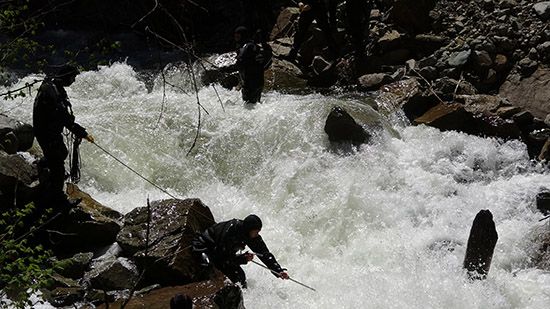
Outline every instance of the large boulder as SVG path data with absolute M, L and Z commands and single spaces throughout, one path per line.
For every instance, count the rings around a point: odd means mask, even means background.
M 124 225 L 117 237 L 117 241 L 126 253 L 134 258 L 138 265 L 147 269 L 146 281 L 168 285 L 182 284 L 196 280 L 197 273 L 196 264 L 191 254 L 190 245 L 195 233 L 203 231 L 215 223 L 211 210 L 198 199 L 189 199 L 183 200 L 170 199 L 151 202 L 149 212 L 147 207 L 140 207 L 133 210 L 124 217 Z M 148 224 L 149 226 L 149 240 L 147 244 Z
M 543 119 L 550 113 L 550 69 L 538 69 L 529 78 L 522 79 L 517 75 L 511 75 L 508 79 L 500 88 L 499 95 L 506 98 L 514 105 L 522 107 L 529 111 L 536 117 Z
M 34 134 L 32 126 L 8 117 L 4 115 L 0 114 L 0 149 L 12 154 L 18 151 L 25 151 L 32 147 L 34 139 Z
M 294 26 L 298 18 L 300 12 L 297 7 L 288 7 L 281 11 L 273 28 L 270 35 L 270 40 L 273 40 L 285 37 L 293 37 L 295 32 L 295 28 Z
M 58 261 L 56 264 L 56 272 L 62 276 L 73 279 L 79 279 L 83 276 L 89 265 L 93 257 L 93 253 L 90 252 L 86 253 L 78 253 L 71 257 L 63 260 Z
M 34 200 L 35 197 L 38 191 L 38 172 L 36 166 L 29 161 L 32 159 L 29 154 L 8 154 L 5 152 L 0 150 L 0 205 L 4 206 L 13 205 L 16 200 L 18 206 L 22 206 Z
M 327 134 L 330 141 L 333 142 L 351 142 L 353 145 L 358 146 L 369 141 L 370 136 L 361 125 L 358 124 L 349 113 L 339 106 L 335 106 L 329 114 L 326 120 L 324 129 Z

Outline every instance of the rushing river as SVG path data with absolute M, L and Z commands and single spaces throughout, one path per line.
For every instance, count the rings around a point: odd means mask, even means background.
M 221 103 L 212 87 L 202 87 L 198 96 L 204 107 L 197 146 L 186 156 L 196 134 L 198 110 L 195 97 L 186 79 L 173 72 L 168 78 L 181 88 L 167 86 L 164 92 L 159 78 L 150 90 L 129 65 L 115 64 L 97 71 L 81 73 L 68 91 L 77 120 L 94 136 L 99 144 L 173 194 L 183 198 L 198 197 L 209 206 L 218 221 L 243 217 L 250 213 L 258 214 L 264 221 L 262 234 L 269 247 L 291 276 L 318 289 L 317 294 L 291 282 L 277 279 L 255 264 L 245 266 L 250 288 L 244 292 L 246 308 L 550 308 L 550 273 L 535 269 L 530 261 L 537 248 L 533 241 L 535 228 L 547 223 L 541 223 L 533 200 L 541 187 L 550 186 L 550 172 L 530 161 L 525 147 L 521 142 L 481 138 L 454 132 L 441 132 L 433 128 L 408 126 L 400 123 L 395 115 L 380 116 L 371 108 L 367 99 L 319 95 L 292 95 L 275 92 L 264 93 L 263 102 L 252 109 L 243 108 L 239 92 L 217 88 Z M 166 196 L 127 170 L 94 146 L 84 142 L 81 148 L 83 166 L 81 187 L 102 203 L 124 213 L 145 204 L 146 198 L 160 199 Z M 485 281 L 469 282 L 462 267 L 470 227 L 477 212 L 482 209 L 492 210 L 499 236 L 489 276 Z M 338 103 L 356 117 L 365 120 L 374 138 L 359 151 L 343 155 L 331 150 L 323 127 L 328 111 Z M 32 96 L 1 102 L 0 111 L 20 120 L 32 122 Z M 32 75 L 20 81 L 19 86 L 34 79 Z

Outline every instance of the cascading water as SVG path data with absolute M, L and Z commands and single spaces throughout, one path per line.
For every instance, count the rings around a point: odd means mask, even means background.
M 167 86 L 165 104 L 159 121 L 163 91 L 159 78 L 150 93 L 131 67 L 124 64 L 115 64 L 96 71 L 82 73 L 68 90 L 77 120 L 95 136 L 98 143 L 160 185 L 179 197 L 199 197 L 210 207 L 217 221 L 257 214 L 264 220 L 263 237 L 273 253 L 292 276 L 316 288 L 316 293 L 272 276 L 265 270 L 252 264 L 245 266 L 250 288 L 244 292 L 246 308 L 547 308 L 550 304 L 550 274 L 532 267 L 530 260 L 536 248 L 532 228 L 545 224 L 536 221 L 542 216 L 535 210 L 534 197 L 541 187 L 550 186 L 550 171 L 529 161 L 525 145 L 518 141 L 503 142 L 425 127 L 398 126 L 389 128 L 370 106 L 359 100 L 323 96 L 316 94 L 298 96 L 269 92 L 263 95 L 263 102 L 252 109 L 243 108 L 238 92 L 218 89 L 225 112 L 212 88 L 203 87 L 198 95 L 208 114 L 202 112 L 202 126 L 196 149 L 186 156 L 195 136 L 198 109 L 193 94 Z M 83 165 L 81 187 L 104 204 L 124 213 L 144 204 L 147 196 L 158 200 L 166 196 L 124 168 L 91 144 L 84 142 L 81 148 Z M 488 280 L 469 283 L 462 266 L 469 230 L 476 213 L 482 209 L 491 209 L 499 235 Z M 331 151 L 323 127 L 328 111 L 336 104 L 343 106 L 355 116 L 361 113 L 372 124 L 373 140 L 358 151 L 345 156 Z M 0 112 L 31 123 L 33 98 L 27 97 L 3 102 Z M 172 72 L 170 77 L 175 84 L 180 72 Z M 32 80 L 31 75 L 18 83 Z

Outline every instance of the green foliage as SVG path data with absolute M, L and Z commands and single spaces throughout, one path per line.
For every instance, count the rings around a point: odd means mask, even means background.
M 3 210 L 0 216 L 0 307 L 4 308 L 7 304 L 5 302 L 5 295 L 9 298 L 14 308 L 22 308 L 35 305 L 30 301 L 30 296 L 48 283 L 53 272 L 52 255 L 50 251 L 46 250 L 43 246 L 30 243 L 28 238 L 32 235 L 27 232 L 37 229 L 35 228 L 44 223 L 44 218 L 48 216 L 51 211 L 47 211 L 42 218 L 32 222 L 33 227 L 29 227 L 29 223 L 36 212 L 35 206 L 31 203 L 21 209 L 13 208 Z
M 0 6 L 0 32 L 9 38 L 0 45 L 0 69 L 8 65 L 17 61 L 27 61 L 40 50 L 44 48 L 31 38 L 45 25 L 38 18 L 30 13 L 29 6 L 30 0 L 14 0 L 3 2 Z

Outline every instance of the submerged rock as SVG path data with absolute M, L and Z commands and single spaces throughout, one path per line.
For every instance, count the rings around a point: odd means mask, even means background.
M 370 139 L 370 135 L 354 120 L 352 116 L 339 106 L 335 106 L 331 111 L 326 120 L 324 129 L 327 134 L 330 141 L 333 142 L 351 142 L 353 145 L 358 146 L 366 142 Z
M 146 243 L 148 219 L 149 215 L 146 207 L 140 207 L 133 210 L 124 217 L 124 225 L 117 237 L 117 241 L 126 253 L 133 257 L 140 267 L 147 267 L 147 272 L 145 276 L 147 281 L 164 285 L 172 285 L 190 282 L 196 279 L 196 264 L 191 254 L 190 243 L 196 233 L 201 232 L 215 223 L 211 210 L 198 199 L 189 199 L 183 200 L 170 199 L 151 202 L 149 244 Z

